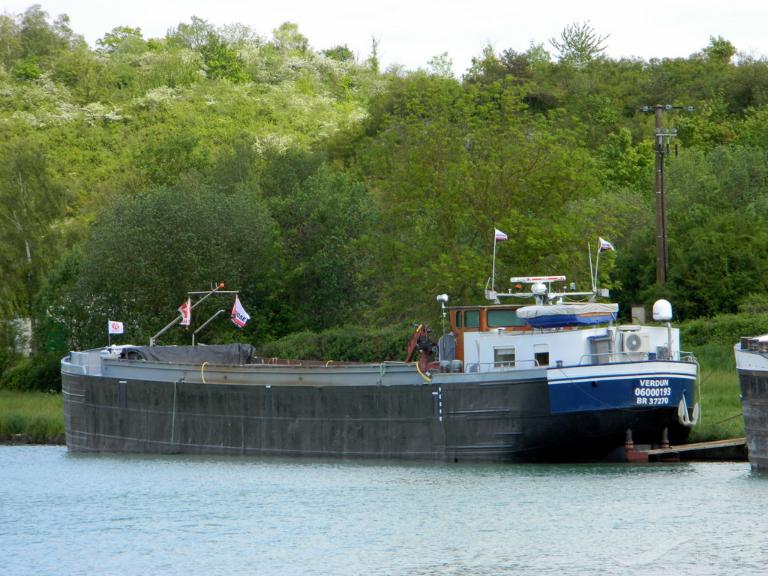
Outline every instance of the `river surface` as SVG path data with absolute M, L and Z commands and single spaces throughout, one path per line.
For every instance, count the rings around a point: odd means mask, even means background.
M 768 573 L 768 478 L 752 473 L 747 463 L 552 465 L 464 465 L 173 456 L 70 455 L 62 446 L 0 446 L 0 573 L 7 576 L 42 575 L 380 575 L 615 574 L 754 575 Z

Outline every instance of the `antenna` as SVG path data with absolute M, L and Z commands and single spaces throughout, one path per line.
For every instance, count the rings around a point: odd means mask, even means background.
M 445 334 L 445 327 L 446 315 L 447 315 L 446 311 L 445 306 L 449 299 L 449 296 L 444 293 L 436 296 L 437 302 L 441 304 L 441 311 L 442 329 L 442 333 Z
M 657 284 L 662 285 L 667 282 L 668 267 L 667 225 L 666 221 L 664 177 L 664 157 L 670 153 L 669 142 L 678 135 L 675 128 L 670 129 L 662 127 L 662 115 L 663 111 L 682 110 L 693 112 L 693 106 L 677 106 L 669 104 L 658 104 L 653 106 L 644 106 L 639 109 L 643 112 L 648 113 L 653 112 L 655 116 L 655 137 L 656 171 L 655 187 L 656 193 L 656 278 Z M 677 144 L 673 150 L 677 156 Z

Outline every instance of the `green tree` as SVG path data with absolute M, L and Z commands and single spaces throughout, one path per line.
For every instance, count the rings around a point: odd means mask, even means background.
M 690 151 L 669 166 L 668 204 L 670 260 L 670 287 L 680 313 L 685 318 L 736 311 L 738 303 L 751 292 L 762 292 L 768 290 L 768 261 L 762 248 L 767 239 L 765 223 L 768 219 L 768 172 L 766 168 L 766 151 L 752 148 L 722 146 L 709 151 Z
M 247 79 L 242 68 L 242 62 L 237 53 L 237 51 L 227 45 L 219 35 L 215 33 L 209 33 L 205 43 L 199 49 L 202 56 L 206 71 L 209 77 L 214 79 L 221 78 L 225 78 L 237 82 L 243 81 Z
M 196 16 L 192 16 L 189 23 L 181 23 L 175 28 L 169 29 L 166 39 L 171 46 L 181 47 L 195 50 L 199 50 L 208 43 L 210 35 L 216 35 L 216 27 L 207 21 Z
M 557 128 L 557 122 L 529 115 L 521 101 L 519 88 L 498 83 L 477 87 L 434 76 L 414 74 L 392 85 L 392 91 L 375 104 L 369 129 L 375 133 L 360 160 L 369 181 L 377 212 L 376 226 L 369 248 L 377 265 L 375 284 L 380 294 L 380 312 L 391 319 L 407 318 L 413 313 L 430 314 L 434 294 L 447 291 L 458 302 L 476 301 L 489 274 L 493 227 L 500 227 L 512 235 L 512 251 L 500 255 L 497 263 L 502 277 L 507 271 L 528 274 L 534 269 L 544 272 L 575 272 L 575 254 L 584 254 L 583 227 L 565 217 L 596 190 L 590 159 L 577 144 L 577 134 Z M 583 264 L 579 272 L 586 277 Z
M 141 52 L 146 50 L 146 42 L 144 39 L 140 28 L 127 26 L 117 26 L 95 42 L 102 50 L 112 54 L 122 52 Z
M 19 26 L 14 18 L 3 13 L 0 17 L 0 61 L 6 68 L 10 68 L 21 53 L 21 42 Z
M 368 273 L 369 263 L 363 250 L 363 242 L 370 229 L 370 200 L 365 188 L 344 173 L 327 167 L 321 155 L 294 152 L 274 155 L 262 175 L 261 189 L 282 231 L 288 264 L 285 279 L 289 307 L 295 320 L 293 330 L 321 330 L 358 320 L 366 300 L 363 276 Z
M 447 52 L 442 53 L 433 57 L 427 62 L 428 70 L 433 74 L 445 77 L 453 77 L 453 73 L 452 69 L 453 63 L 449 57 Z
M 355 57 L 354 53 L 350 50 L 346 44 L 344 45 L 340 45 L 321 51 L 326 57 L 342 62 L 354 61 Z
M 67 195 L 50 172 L 47 152 L 42 143 L 24 139 L 13 139 L 0 146 L 0 204 L 3 208 L 0 212 L 0 268 L 4 280 L 0 288 L 0 300 L 5 317 L 16 315 L 31 318 L 32 300 L 49 265 L 55 259 L 57 248 L 55 223 L 64 214 L 67 204 Z
M 737 51 L 733 44 L 720 36 L 715 37 L 711 36 L 709 44 L 703 51 L 708 60 L 724 64 L 728 64 Z
M 304 35 L 300 33 L 298 25 L 290 22 L 285 22 L 273 31 L 273 43 L 282 53 L 304 55 L 309 51 L 309 44 L 308 40 Z
M 240 297 L 253 319 L 243 333 L 230 331 L 224 322 L 210 331 L 226 341 L 241 337 L 256 341 L 282 332 L 279 297 L 282 260 L 282 248 L 277 229 L 263 202 L 247 191 L 222 196 L 202 186 L 187 185 L 160 189 L 130 198 L 121 198 L 95 220 L 80 257 L 75 255 L 49 278 L 47 291 L 40 304 L 66 335 L 68 342 L 88 346 L 103 344 L 106 320 L 125 320 L 127 337 L 136 342 L 145 341 L 176 314 L 176 307 L 185 299 L 187 290 L 206 289 L 213 282 L 225 281 L 227 288 L 240 290 Z M 219 301 L 197 311 L 201 318 L 220 307 L 229 310 L 232 301 Z M 166 337 L 165 342 L 186 341 L 190 335 L 176 332 Z
M 561 32 L 559 38 L 551 38 L 549 43 L 557 50 L 560 60 L 573 65 L 579 69 L 599 55 L 605 50 L 604 43 L 610 36 L 600 36 L 588 22 L 568 24 Z

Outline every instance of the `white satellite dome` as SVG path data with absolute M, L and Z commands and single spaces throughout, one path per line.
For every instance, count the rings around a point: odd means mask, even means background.
M 671 303 L 665 299 L 660 299 L 655 302 L 653 306 L 653 319 L 656 321 L 671 321 L 673 312 Z

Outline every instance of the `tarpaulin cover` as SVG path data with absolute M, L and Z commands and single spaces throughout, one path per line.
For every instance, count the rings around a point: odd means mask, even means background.
M 199 364 L 203 363 L 239 365 L 251 363 L 254 357 L 255 349 L 251 344 L 236 343 L 227 345 L 175 346 L 158 346 L 146 347 L 142 346 L 126 347 L 122 349 L 120 357 L 127 359 L 136 359 L 159 362 L 189 364 Z
M 522 307 L 516 310 L 518 317 L 525 319 L 526 323 L 535 328 L 546 328 L 568 326 L 591 325 L 612 322 L 616 320 L 618 311 L 618 303 L 582 303 L 581 304 L 537 305 Z

